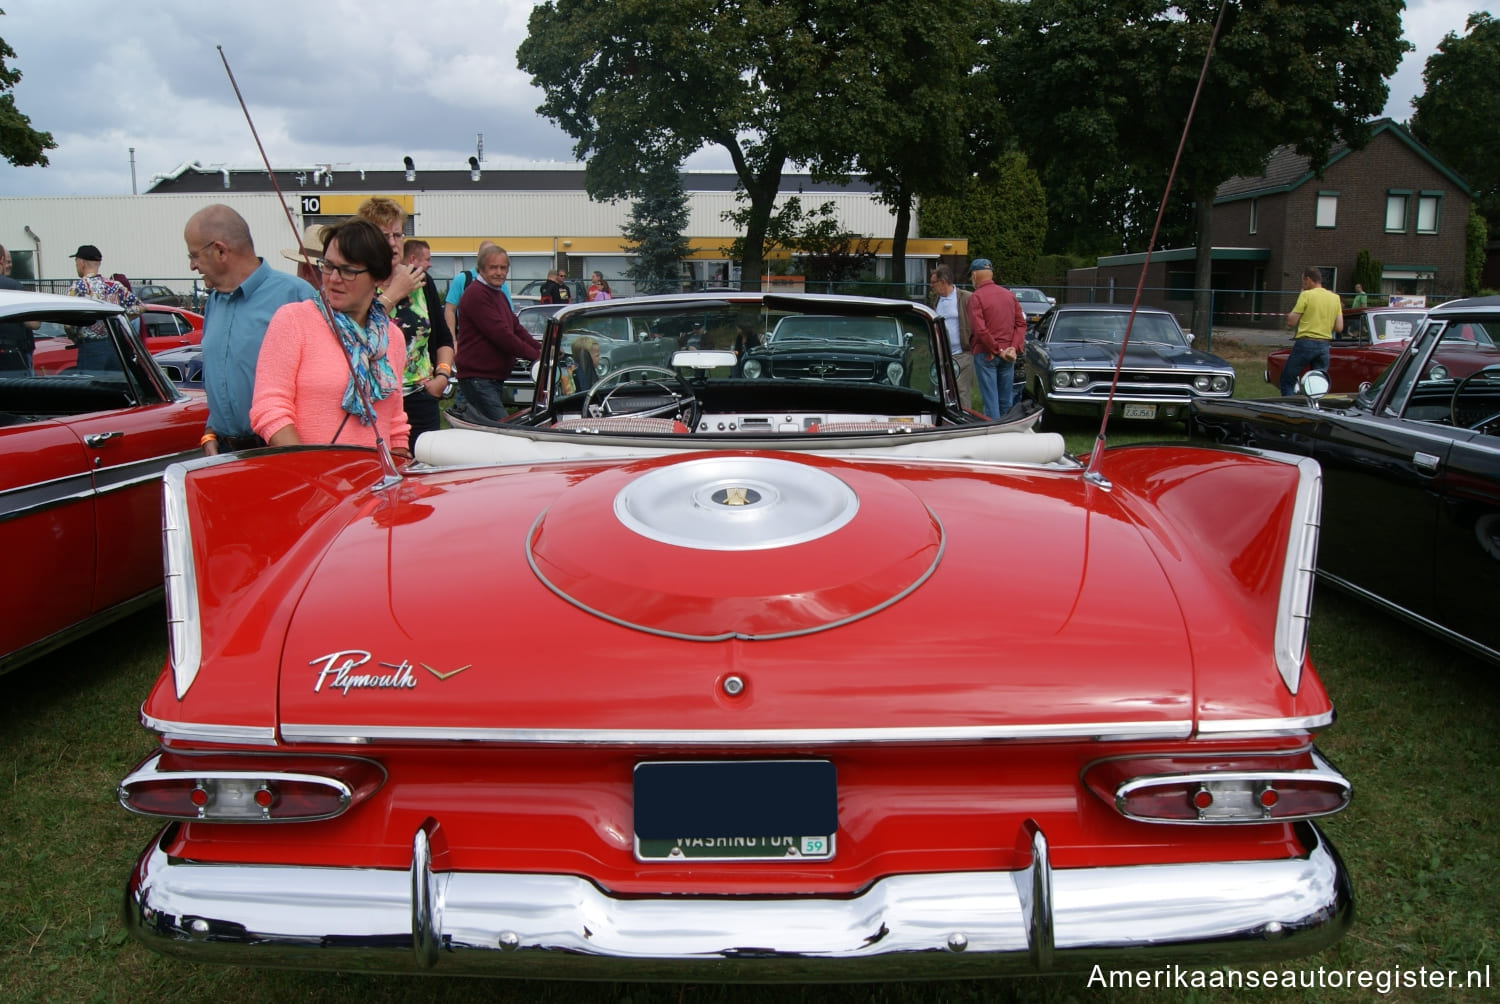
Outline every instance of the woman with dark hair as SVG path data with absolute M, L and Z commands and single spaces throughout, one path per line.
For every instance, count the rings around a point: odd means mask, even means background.
M 323 278 L 319 298 L 280 307 L 270 321 L 259 357 L 250 416 L 254 431 L 272 446 L 326 443 L 374 446 L 377 429 L 395 456 L 408 457 L 409 426 L 402 403 L 401 378 L 405 365 L 405 341 L 400 331 L 391 324 L 375 292 L 390 277 L 393 265 L 390 247 L 379 228 L 357 217 L 326 229 L 319 271 Z M 324 301 L 333 318 L 332 330 L 319 304 Z

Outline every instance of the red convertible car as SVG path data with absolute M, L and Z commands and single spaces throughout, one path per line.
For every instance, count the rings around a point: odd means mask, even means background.
M 0 673 L 161 597 L 161 475 L 167 465 L 197 454 L 207 408 L 176 391 L 114 306 L 90 300 L 36 293 L 0 291 L 0 324 L 40 332 L 50 327 L 84 329 L 101 337 L 109 360 L 88 370 L 31 375 L 20 369 L 0 369 L 0 549 L 9 570 L 0 593 Z
M 201 344 L 203 333 L 203 315 L 181 308 L 147 303 L 135 326 L 142 337 L 147 351 L 153 354 L 185 346 Z M 38 374 L 60 373 L 76 365 L 78 347 L 67 335 L 63 325 L 48 322 L 36 331 L 36 351 L 33 364 Z
M 581 978 L 789 981 L 969 976 L 1087 966 L 1135 958 L 1238 961 L 1312 953 L 1336 940 L 1352 918 L 1348 875 L 1313 820 L 1345 806 L 1350 784 L 1313 745 L 1335 712 L 1305 650 L 1321 489 L 1314 461 L 1181 447 L 1122 447 L 1085 466 L 1024 404 L 1005 425 L 963 411 L 937 315 L 910 301 L 731 292 L 573 304 L 547 321 L 534 405 L 505 423 L 424 434 L 404 471 L 379 450 L 313 445 L 176 465 L 164 482 L 171 656 L 141 710 L 160 747 L 120 782 L 122 805 L 163 822 L 126 881 L 127 926 L 151 949 L 187 959 L 241 964 Z M 827 336 L 823 360 L 752 379 L 737 366 L 736 336 L 765 336 L 799 316 L 881 320 Z M 610 320 L 672 339 L 664 362 L 622 364 L 582 389 L 562 358 L 570 336 Z M 891 323 L 908 350 L 897 368 L 881 337 L 858 340 Z
M 1344 310 L 1345 329 L 1330 343 L 1328 375 L 1331 391 L 1347 393 L 1358 391 L 1362 384 L 1373 383 L 1405 347 L 1421 328 L 1427 316 L 1426 309 L 1403 307 L 1373 307 Z M 1277 387 L 1291 349 L 1284 347 L 1272 351 L 1267 357 L 1265 380 Z

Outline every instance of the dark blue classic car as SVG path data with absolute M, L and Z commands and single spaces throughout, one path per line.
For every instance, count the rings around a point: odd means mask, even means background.
M 1312 456 L 1323 469 L 1324 501 L 1318 571 L 1325 580 L 1382 606 L 1489 659 L 1500 661 L 1500 620 L 1496 616 L 1496 598 L 1500 596 L 1500 314 L 1500 296 L 1454 301 L 1433 309 L 1425 326 L 1377 379 L 1352 395 L 1195 402 L 1191 428 L 1220 442 Z
M 1063 304 L 1043 316 L 1035 337 L 1026 341 L 1027 394 L 1043 408 L 1046 415 L 1099 415 L 1108 396 L 1131 308 L 1122 304 Z M 1138 308 L 1132 327 L 1111 414 L 1126 419 L 1155 420 L 1186 420 L 1191 402 L 1202 399 L 1229 399 L 1233 393 L 1235 369 L 1222 358 L 1191 347 L 1191 336 L 1184 332 L 1171 312 L 1154 308 Z

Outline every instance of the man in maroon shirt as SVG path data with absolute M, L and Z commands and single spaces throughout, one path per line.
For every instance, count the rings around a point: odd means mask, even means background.
M 1026 316 L 1012 292 L 993 281 L 993 266 L 989 259 L 976 259 L 970 264 L 971 278 L 975 288 L 967 304 L 973 358 L 984 414 L 992 420 L 1000 418 L 1013 406 L 1014 364 L 1025 345 Z
M 517 357 L 535 361 L 539 358 L 540 346 L 518 321 L 501 288 L 507 277 L 510 265 L 508 253 L 498 246 L 488 245 L 479 252 L 476 280 L 467 285 L 459 301 L 457 315 L 460 335 L 455 362 L 460 376 L 459 383 L 465 398 L 478 413 L 493 421 L 503 421 L 508 415 L 505 381 L 510 375 Z

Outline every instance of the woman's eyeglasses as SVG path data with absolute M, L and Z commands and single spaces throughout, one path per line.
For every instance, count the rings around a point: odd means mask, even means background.
M 318 271 L 325 276 L 331 276 L 336 273 L 346 281 L 352 281 L 360 275 L 368 272 L 369 268 L 362 268 L 349 265 L 337 265 L 321 259 L 315 263 Z

